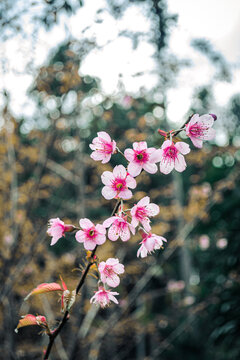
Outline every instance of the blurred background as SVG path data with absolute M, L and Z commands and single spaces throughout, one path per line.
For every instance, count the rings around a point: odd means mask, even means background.
M 163 140 L 157 132 L 158 128 L 166 130 L 179 128 L 192 113 L 216 113 L 218 118 L 213 127 L 217 130 L 216 140 L 204 144 L 203 150 L 193 149 L 186 157 L 188 167 L 184 173 L 140 175 L 134 198 L 128 202 L 130 207 L 146 194 L 161 207 L 160 214 L 153 219 L 153 232 L 169 239 L 165 249 L 143 259 L 137 259 L 136 254 L 140 239 L 139 234 L 126 243 L 108 241 L 97 250 L 101 260 L 116 256 L 120 258 L 126 270 L 119 287 L 119 305 L 100 310 L 88 302 L 97 286 L 97 280 L 89 276 L 73 309 L 71 319 L 57 340 L 50 359 L 115 360 L 141 359 L 231 360 L 240 359 L 239 241 L 240 219 L 240 125 L 240 53 L 239 32 L 240 4 L 235 0 L 192 1 L 188 0 L 97 0 L 1 0 L 0 5 L 1 42 L 0 85 L 0 202 L 1 206 L 0 221 L 0 262 L 1 266 L 0 313 L 1 324 L 0 337 L 1 356 L 5 359 L 40 359 L 48 342 L 47 336 L 39 336 L 39 327 L 27 327 L 13 333 L 20 316 L 28 313 L 45 315 L 53 328 L 61 318 L 59 296 L 55 294 L 37 296 L 24 303 L 23 298 L 40 283 L 58 281 L 60 273 L 71 290 L 76 287 L 85 257 L 84 247 L 76 242 L 73 235 L 68 234 L 52 248 L 46 234 L 48 218 L 59 217 L 66 222 L 78 225 L 79 218 L 88 217 L 96 223 L 104 221 L 110 215 L 115 203 L 101 197 L 101 173 L 122 162 L 121 156 L 115 155 L 109 164 L 103 165 L 90 159 L 89 144 L 99 131 L 107 131 L 123 151 L 134 141 L 146 140 L 149 146 L 161 147 Z

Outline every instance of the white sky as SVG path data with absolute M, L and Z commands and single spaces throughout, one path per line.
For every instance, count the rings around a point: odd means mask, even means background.
M 193 90 L 198 86 L 207 84 L 215 71 L 206 58 L 198 52 L 193 50 L 190 45 L 192 38 L 206 38 L 210 40 L 216 50 L 219 50 L 234 67 L 233 83 L 217 83 L 214 90 L 216 102 L 212 107 L 224 106 L 232 94 L 239 92 L 240 76 L 240 44 L 239 40 L 240 24 L 240 1 L 234 0 L 168 0 L 169 13 L 178 13 L 178 25 L 172 31 L 170 39 L 170 50 L 180 58 L 191 59 L 193 66 L 181 70 L 176 82 L 176 86 L 168 91 L 168 115 L 170 120 L 177 123 L 182 121 L 191 103 Z M 86 35 L 96 36 L 98 46 L 104 46 L 102 50 L 94 49 L 82 65 L 80 72 L 101 78 L 104 92 L 111 94 L 116 91 L 120 73 L 127 92 L 136 93 L 142 86 L 149 90 L 158 82 L 154 74 L 150 74 L 149 70 L 154 69 L 154 62 L 151 57 L 154 50 L 145 40 L 141 41 L 137 49 L 133 51 L 131 40 L 125 37 L 118 37 L 118 32 L 127 29 L 134 32 L 141 31 L 148 34 L 150 27 L 150 22 L 145 17 L 140 7 L 133 5 L 128 8 L 124 17 L 117 21 L 105 12 L 98 16 L 104 20 L 101 24 L 96 24 L 87 31 Z M 15 114 L 20 115 L 31 116 L 34 110 L 33 102 L 26 96 L 26 91 L 32 83 L 35 73 L 30 69 L 28 74 L 25 70 L 26 65 L 41 66 L 46 62 L 50 52 L 69 35 L 81 40 L 81 32 L 85 27 L 94 23 L 97 9 L 104 7 L 105 0 L 94 1 L 86 1 L 84 7 L 79 10 L 76 15 L 71 17 L 62 16 L 58 25 L 53 28 L 50 32 L 46 32 L 43 28 L 39 30 L 33 43 L 29 41 L 33 28 L 27 21 L 25 29 L 29 35 L 25 40 L 18 36 L 6 42 L 0 49 L 0 55 L 2 59 L 7 58 L 7 62 L 0 69 L 0 76 L 1 80 L 0 89 L 5 88 L 11 92 L 11 108 Z M 145 76 L 133 77 L 136 72 L 146 72 Z

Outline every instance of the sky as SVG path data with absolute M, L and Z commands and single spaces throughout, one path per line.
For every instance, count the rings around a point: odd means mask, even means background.
M 19 34 L 0 46 L 0 55 L 2 59 L 0 69 L 0 92 L 4 87 L 11 93 L 11 110 L 18 116 L 26 116 L 31 117 L 34 111 L 34 104 L 27 94 L 27 90 L 31 85 L 39 67 L 47 63 L 48 55 L 65 39 L 70 37 L 81 39 L 83 29 L 89 25 L 94 24 L 85 34 L 96 39 L 99 49 L 94 49 L 83 63 L 80 69 L 80 73 L 100 77 L 103 89 L 106 94 L 116 93 L 120 75 L 127 92 L 135 95 L 141 87 L 145 87 L 146 91 L 151 90 L 157 83 L 157 78 L 151 70 L 155 65 L 153 58 L 154 48 L 147 42 L 147 36 L 150 30 L 150 21 L 145 16 L 142 8 L 133 4 L 128 8 L 123 18 L 116 20 L 105 11 L 98 16 L 102 22 L 94 23 L 97 10 L 105 5 L 105 0 L 92 1 L 85 1 L 84 7 L 79 9 L 77 13 L 71 17 L 62 15 L 57 25 L 48 32 L 41 28 L 36 31 L 28 18 L 24 19 L 26 36 L 24 40 Z M 171 122 L 177 124 L 181 122 L 190 106 L 194 89 L 198 86 L 208 84 L 214 72 L 213 67 L 205 57 L 191 47 L 192 38 L 205 38 L 210 40 L 215 50 L 221 51 L 225 58 L 232 66 L 234 75 L 232 83 L 220 82 L 215 84 L 214 93 L 216 102 L 213 106 L 212 112 L 225 105 L 233 94 L 239 92 L 240 76 L 240 44 L 238 35 L 240 31 L 240 2 L 235 0 L 168 0 L 168 12 L 179 15 L 177 26 L 172 29 L 170 39 L 170 50 L 181 59 L 191 59 L 192 66 L 181 70 L 176 79 L 176 85 L 168 91 L 168 116 Z M 140 31 L 146 33 L 146 40 L 142 40 L 137 48 L 133 49 L 131 40 L 125 37 L 119 37 L 118 33 L 125 29 L 136 32 Z M 144 72 L 144 76 L 132 76 L 139 72 Z

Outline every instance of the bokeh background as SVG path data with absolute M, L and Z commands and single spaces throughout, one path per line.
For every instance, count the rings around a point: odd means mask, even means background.
M 40 359 L 48 341 L 47 336 L 40 336 L 37 327 L 22 328 L 17 335 L 14 331 L 20 316 L 28 313 L 45 315 L 53 328 L 61 318 L 58 294 L 43 295 L 23 301 L 25 295 L 40 283 L 58 281 L 60 273 L 71 290 L 76 287 L 85 258 L 85 250 L 69 233 L 52 248 L 46 233 L 48 218 L 58 217 L 77 226 L 80 218 L 89 217 L 95 222 L 103 222 L 114 208 L 114 201 L 106 201 L 101 195 L 100 175 L 123 160 L 116 154 L 109 164 L 103 165 L 90 159 L 89 144 L 99 131 L 107 131 L 123 151 L 134 141 L 146 140 L 149 145 L 159 147 L 163 140 L 157 132 L 158 128 L 168 130 L 180 127 L 192 113 L 216 113 L 218 118 L 214 125 L 217 132 L 216 139 L 205 144 L 202 150 L 194 149 L 186 157 L 188 167 L 184 173 L 160 174 L 150 175 L 144 173 L 139 177 L 135 197 L 128 202 L 130 207 L 146 194 L 161 207 L 160 214 L 153 219 L 153 232 L 166 237 L 168 241 L 165 249 L 143 259 L 135 258 L 140 237 L 136 236 L 126 243 L 108 241 L 97 251 L 101 260 L 117 256 L 125 263 L 126 272 L 119 287 L 119 306 L 113 305 L 102 311 L 88 301 L 97 287 L 97 279 L 89 276 L 73 309 L 71 319 L 58 338 L 50 359 L 115 360 L 141 359 L 235 360 L 240 358 L 239 241 L 240 217 L 240 125 L 240 54 L 239 31 L 240 3 L 235 0 L 192 1 L 188 0 L 91 0 L 1 0 L 0 5 L 1 42 L 0 87 L 0 205 L 0 245 L 1 283 L 0 298 L 0 337 L 1 359 Z

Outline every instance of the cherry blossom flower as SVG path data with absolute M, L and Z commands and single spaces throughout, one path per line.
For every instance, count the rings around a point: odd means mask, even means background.
M 125 199 L 129 199 L 132 197 L 132 193 L 128 188 L 134 189 L 136 186 L 136 182 L 134 178 L 132 176 L 128 175 L 126 170 L 123 165 L 119 165 L 114 167 L 113 172 L 107 171 L 103 172 L 101 176 L 102 181 L 105 186 L 103 187 L 102 191 L 102 195 L 108 200 L 115 198 L 115 197 Z
M 125 216 L 121 214 L 118 215 L 114 216 L 113 216 L 107 219 L 103 222 L 103 226 L 106 228 L 110 227 L 108 231 L 108 238 L 113 241 L 115 241 L 120 237 L 122 241 L 127 241 L 129 240 L 131 235 L 130 230 L 134 236 L 135 234 L 135 229 L 132 225 L 127 222 L 127 216 Z
M 156 216 L 159 212 L 159 206 L 153 203 L 150 203 L 150 199 L 147 195 L 137 203 L 131 210 L 132 221 L 131 224 L 136 228 L 140 222 L 143 226 L 146 231 L 150 231 L 151 230 L 150 221 L 149 217 Z
M 49 227 L 47 231 L 48 236 L 52 236 L 51 244 L 50 244 L 51 246 L 57 243 L 57 242 L 61 237 L 65 236 L 65 232 L 69 232 L 74 230 L 76 228 L 72 225 L 68 225 L 64 224 L 64 222 L 58 218 L 54 218 L 49 220 Z
M 108 286 L 112 287 L 116 287 L 119 285 L 120 281 L 118 274 L 123 274 L 124 272 L 124 265 L 120 264 L 118 259 L 113 258 L 109 258 L 106 262 L 103 261 L 99 263 L 98 267 L 99 273 L 100 271 L 101 280 L 103 283 L 107 283 Z
M 138 176 L 141 173 L 142 169 L 152 174 L 156 173 L 157 171 L 157 165 L 154 163 L 159 162 L 159 155 L 160 157 L 159 151 L 154 148 L 147 148 L 147 143 L 144 141 L 140 142 L 134 142 L 133 145 L 133 149 L 126 149 L 124 153 L 125 158 L 130 162 L 127 169 L 130 175 L 134 177 Z
M 194 145 L 198 148 L 202 148 L 203 142 L 203 140 L 211 140 L 213 139 L 215 135 L 215 131 L 212 127 L 213 124 L 216 117 L 214 114 L 207 114 L 200 116 L 198 115 L 200 114 L 194 114 L 191 119 L 186 125 L 186 135 L 189 136 Z
M 110 161 L 111 155 L 115 152 L 116 148 L 116 143 L 113 139 L 113 142 L 110 137 L 107 133 L 102 131 L 97 133 L 98 137 L 95 137 L 92 142 L 93 143 L 89 145 L 92 150 L 94 150 L 92 154 L 90 156 L 93 160 L 98 161 L 102 161 L 103 165 L 104 164 Z
M 80 225 L 83 230 L 79 230 L 75 235 L 76 239 L 79 243 L 84 243 L 84 248 L 87 250 L 93 250 L 96 246 L 97 245 L 102 245 L 106 240 L 106 230 L 104 226 L 99 224 L 95 226 L 89 219 L 85 218 L 79 221 Z
M 137 252 L 137 257 L 139 257 L 139 256 L 143 258 L 147 256 L 147 254 L 153 252 L 153 251 L 161 248 L 162 245 L 163 247 L 163 241 L 167 241 L 164 237 L 149 233 L 150 234 L 142 233 L 142 237 L 143 239 L 141 243 L 141 245 Z
M 117 304 L 118 304 L 118 300 L 116 299 L 114 295 L 119 295 L 119 293 L 115 292 L 110 291 L 112 290 L 106 290 L 103 286 L 99 286 L 99 290 L 95 292 L 95 295 L 90 299 L 90 303 L 98 304 L 103 308 L 104 308 L 109 305 L 111 301 L 112 301 Z
M 160 156 L 160 171 L 165 174 L 169 174 L 174 168 L 179 172 L 185 171 L 186 167 L 186 163 L 184 158 L 183 155 L 187 154 L 191 151 L 189 145 L 184 142 L 178 142 L 175 144 L 170 140 L 166 140 L 162 145 L 161 149 L 159 150 L 161 151 Z

